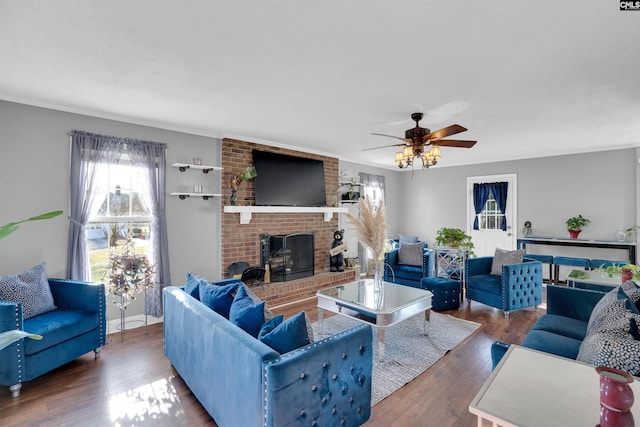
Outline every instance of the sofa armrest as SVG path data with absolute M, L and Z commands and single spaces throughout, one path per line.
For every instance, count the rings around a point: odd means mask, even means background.
M 470 257 L 467 257 L 467 269 L 465 273 L 466 277 L 483 274 L 488 274 L 491 272 L 491 268 L 493 260 L 493 257 L 489 256 L 484 257 L 478 257 L 474 258 Z
M 106 309 L 105 288 L 103 283 L 91 283 L 80 281 L 50 278 L 49 283 L 54 300 L 55 305 L 59 308 L 80 310 L 92 312 L 104 312 Z
M 23 325 L 22 304 L 10 301 L 0 300 L 0 333 L 6 331 L 20 329 L 18 330 L 23 330 Z
M 434 250 L 425 248 L 423 254 L 423 261 L 422 266 L 423 272 L 423 277 L 435 277 L 435 254 Z
M 596 305 L 606 293 L 591 290 L 551 285 L 547 285 L 547 314 L 552 314 L 571 318 L 583 321 L 588 321 L 593 310 Z
M 385 253 L 385 264 L 387 264 L 391 266 L 398 264 L 398 257 L 399 249 L 394 249 Z
M 324 426 L 333 425 L 353 426 L 362 425 L 370 418 L 371 402 L 372 351 L 372 327 L 364 324 L 283 355 L 275 360 L 264 362 L 265 386 L 266 426 L 279 426 L 299 424 Z

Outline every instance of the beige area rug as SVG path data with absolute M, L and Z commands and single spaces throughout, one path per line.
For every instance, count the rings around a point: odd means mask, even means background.
M 374 353 L 372 384 L 372 406 L 379 402 L 415 378 L 427 369 L 434 363 L 469 336 L 478 328 L 480 324 L 437 313 L 431 312 L 429 336 L 422 335 L 424 315 L 420 314 L 404 321 L 388 329 L 385 335 L 385 356 L 383 361 L 378 361 L 378 352 L 377 331 L 373 329 Z M 325 319 L 321 334 L 318 322 L 313 323 L 314 339 L 323 339 L 340 331 L 356 326 L 359 322 L 341 315 L 335 315 Z

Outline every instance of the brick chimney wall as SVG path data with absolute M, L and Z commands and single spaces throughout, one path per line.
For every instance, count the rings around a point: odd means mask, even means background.
M 325 222 L 323 213 L 313 213 L 286 214 L 278 213 L 253 213 L 249 224 L 240 224 L 239 213 L 223 213 L 224 205 L 229 205 L 231 193 L 230 180 L 234 175 L 241 174 L 245 168 L 252 165 L 252 149 L 320 160 L 324 162 L 325 187 L 327 195 L 327 206 L 331 206 L 337 193 L 338 181 L 338 159 L 324 156 L 226 138 L 222 142 L 222 206 L 221 210 L 222 238 L 222 277 L 228 277 L 227 268 L 232 262 L 245 261 L 251 266 L 260 266 L 260 234 L 284 235 L 302 232 L 315 233 L 315 253 L 314 266 L 316 275 L 329 270 L 329 252 L 333 239 L 333 230 L 338 229 L 338 219 L 335 213 L 332 220 Z M 237 206 L 249 206 L 255 204 L 253 180 L 239 183 L 237 195 Z

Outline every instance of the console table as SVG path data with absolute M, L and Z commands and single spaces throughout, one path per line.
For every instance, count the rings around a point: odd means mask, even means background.
M 553 246 L 576 247 L 612 249 L 627 250 L 629 263 L 636 264 L 636 242 L 625 242 L 619 241 L 575 239 L 565 238 L 543 237 L 525 237 L 517 239 L 517 245 L 518 249 L 526 249 L 528 245 L 548 245 Z
M 470 404 L 469 411 L 478 417 L 478 427 L 484 426 L 483 420 L 490 421 L 493 426 L 542 426 L 575 427 L 594 426 L 600 422 L 599 391 L 599 377 L 594 367 L 572 360 L 514 345 L 511 345 L 506 354 Z M 640 384 L 637 380 L 630 384 L 637 398 L 631 410 L 637 420 L 640 416 Z

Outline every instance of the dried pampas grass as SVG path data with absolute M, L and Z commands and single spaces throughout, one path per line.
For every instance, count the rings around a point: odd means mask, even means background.
M 361 243 L 367 246 L 373 251 L 374 259 L 378 261 L 382 260 L 384 256 L 384 252 L 386 241 L 386 215 L 384 205 L 381 201 L 378 206 L 374 206 L 368 199 L 360 199 L 359 202 L 360 215 L 361 219 L 357 218 L 350 214 L 346 213 L 347 218 L 351 221 L 355 228 Z

